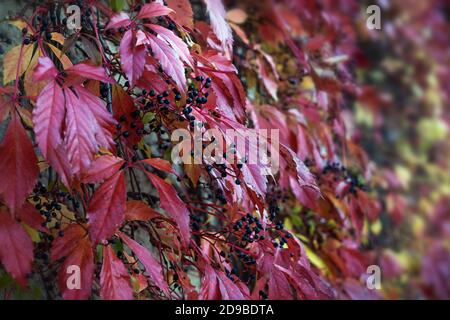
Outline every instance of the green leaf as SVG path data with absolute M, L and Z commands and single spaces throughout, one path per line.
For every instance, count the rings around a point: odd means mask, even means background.
M 154 119 L 155 115 L 153 112 L 149 112 L 145 114 L 142 121 L 143 121 L 144 124 L 146 124 L 150 122 Z
M 111 7 L 113 11 L 117 12 L 122 11 L 125 6 L 125 0 L 110 0 L 110 7 Z

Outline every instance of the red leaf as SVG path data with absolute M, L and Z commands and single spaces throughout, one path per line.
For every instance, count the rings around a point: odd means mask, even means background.
M 199 300 L 243 300 L 247 299 L 239 287 L 234 283 L 221 271 L 216 270 L 208 265 L 206 265 L 204 275 L 202 279 L 201 289 L 199 297 Z
M 145 24 L 153 30 L 172 47 L 180 58 L 184 62 L 194 70 L 194 63 L 192 57 L 186 44 L 172 31 L 168 29 L 155 24 Z
M 148 33 L 147 32 L 146 38 L 156 59 L 158 60 L 164 72 L 168 75 L 173 78 L 175 82 L 180 89 L 184 89 L 186 86 L 186 80 L 185 75 L 184 68 L 183 64 L 175 50 L 171 48 L 167 42 L 161 38 Z
M 277 93 L 278 85 L 277 80 L 274 76 L 274 75 L 269 74 L 269 71 L 263 58 L 260 57 L 256 60 L 259 72 L 259 76 L 261 79 L 265 87 L 271 96 L 274 100 L 277 100 Z
M 204 0 L 206 4 L 213 31 L 221 43 L 223 48 L 230 53 L 232 52 L 233 39 L 231 27 L 230 27 L 225 18 L 226 17 L 226 13 L 225 9 L 221 0 Z
M 179 24 L 188 28 L 193 29 L 193 12 L 192 7 L 189 1 L 190 0 L 167 0 L 167 3 L 169 7 L 175 10 L 175 14 L 170 15 L 173 19 L 175 21 Z
M 69 184 L 71 173 L 67 158 L 62 146 L 62 126 L 65 115 L 64 96 L 61 87 L 54 81 L 50 81 L 45 87 L 38 96 L 32 119 L 38 145 L 43 155 L 49 162 L 61 177 L 62 181 L 67 185 Z
M 157 92 L 161 92 L 166 90 L 168 86 L 166 82 L 163 80 L 159 74 L 145 69 L 141 77 L 137 82 L 138 86 L 146 89 L 149 91 L 153 89 Z
M 35 69 L 33 76 L 35 80 L 39 81 L 48 80 L 52 80 L 57 76 L 58 72 L 50 58 L 46 57 L 39 57 L 37 66 Z
M 100 297 L 105 300 L 133 300 L 133 293 L 130 281 L 130 277 L 122 261 L 117 258 L 111 246 L 105 246 L 103 252 L 103 263 L 100 278 Z
M 128 237 L 119 231 L 119 235 L 128 247 L 135 253 L 137 257 L 144 266 L 146 271 L 149 275 L 149 279 L 158 287 L 168 296 L 170 297 L 169 288 L 164 278 L 164 275 L 160 264 L 152 255 L 147 249 L 132 239 Z
M 243 179 L 246 185 L 251 189 L 261 196 L 265 195 L 267 188 L 267 176 L 261 172 L 262 168 L 255 164 L 243 164 L 241 171 L 242 171 Z
M 275 267 L 282 272 L 287 275 L 287 277 L 290 281 L 291 285 L 295 288 L 297 292 L 297 296 L 302 299 L 319 299 L 318 293 L 316 291 L 314 287 L 314 282 L 312 278 L 306 272 L 301 275 L 289 269 L 284 268 L 276 264 Z
M 39 168 L 37 164 L 37 160 L 32 143 L 21 123 L 19 116 L 13 111 L 12 117 L 5 135 L 0 145 L 0 175 L 4 181 L 0 185 L 0 192 L 9 208 L 14 212 L 22 206 L 27 196 L 32 190 L 37 181 L 39 173 Z
M 142 137 L 136 133 L 136 128 L 143 128 L 142 120 L 140 118 L 136 119 L 129 117 L 131 113 L 137 110 L 133 100 L 125 90 L 119 85 L 115 84 L 116 85 L 112 85 L 112 106 L 113 112 L 115 119 L 120 120 L 121 116 L 126 116 L 126 121 L 121 121 L 121 131 L 128 131 L 130 135 L 126 140 L 131 144 L 138 144 Z M 141 84 L 147 82 L 147 79 L 145 79 L 146 72 L 145 70 L 143 74 L 139 79 L 137 83 L 138 87 L 146 88 Z M 157 79 L 165 84 L 159 75 Z
M 113 81 L 111 79 L 106 73 L 106 71 L 104 67 L 90 65 L 86 63 L 80 63 L 73 66 L 66 70 L 67 75 L 72 78 L 76 78 L 81 77 L 81 79 L 77 79 L 79 83 L 87 79 L 97 80 L 109 83 Z
M 78 174 L 87 170 L 90 166 L 94 156 L 98 151 L 99 146 L 110 147 L 113 145 L 112 134 L 105 127 L 115 122 L 112 117 L 106 110 L 105 103 L 100 99 L 94 96 L 84 88 L 77 86 L 75 89 L 78 97 L 69 89 L 65 89 L 66 103 L 66 128 L 64 134 L 64 142 L 67 148 L 68 159 L 71 165 L 73 174 Z
M 77 224 L 71 224 L 64 229 L 64 235 L 55 239 L 52 244 L 50 255 L 50 261 L 55 262 L 60 259 L 67 256 L 78 246 L 78 242 L 82 239 L 86 237 L 87 233 L 85 229 L 81 225 Z
M 148 172 L 145 172 L 147 176 L 151 181 L 154 186 L 157 190 L 159 194 L 160 200 L 160 205 L 175 221 L 179 227 L 183 245 L 188 248 L 190 240 L 189 215 L 189 212 L 184 203 L 178 196 L 174 187 L 166 182 L 162 179 L 155 175 Z
M 176 174 L 175 170 L 173 169 L 171 164 L 169 161 L 159 158 L 148 158 L 150 159 L 145 159 L 138 162 L 142 164 L 147 164 L 159 170 L 167 172 Z
M 108 239 L 113 236 L 116 231 L 122 224 L 124 220 L 126 207 L 126 192 L 125 177 L 123 171 L 120 171 L 102 184 L 95 192 L 89 204 L 88 211 L 88 218 L 89 230 L 91 239 L 94 245 L 98 244 L 100 241 Z
M 124 35 L 121 41 L 119 50 L 121 59 L 121 65 L 130 83 L 130 86 L 133 87 L 138 79 L 140 78 L 144 70 L 145 61 L 146 53 L 147 55 L 145 46 L 141 45 L 136 45 L 135 34 L 133 30 L 128 30 Z
M 85 237 L 79 241 L 73 251 L 66 258 L 60 268 L 58 278 L 59 287 L 63 298 L 67 300 L 75 300 L 88 299 L 91 293 L 92 284 L 94 273 L 94 257 L 92 247 L 88 237 Z M 79 267 L 80 273 L 80 289 L 68 287 L 71 280 L 69 278 L 72 274 L 69 268 L 71 266 L 75 266 Z
M 82 182 L 87 183 L 97 183 L 110 177 L 114 175 L 122 166 L 126 162 L 123 159 L 115 156 L 107 155 L 102 155 L 104 156 L 97 157 L 92 163 L 90 167 L 82 179 Z
M 290 148 L 280 144 L 280 154 L 287 163 L 290 169 L 295 171 L 298 181 L 301 186 L 308 186 L 313 189 L 319 192 L 319 190 L 316 184 L 314 177 L 306 165 L 301 160 Z
M 21 225 L 11 218 L 9 214 L 0 210 L 0 259 L 6 271 L 10 273 L 22 286 L 26 286 L 26 275 L 31 271 L 33 258 L 33 245 L 31 240 L 26 232 Z
M 155 2 L 152 3 L 143 5 L 140 11 L 136 17 L 136 19 L 148 19 L 154 17 L 167 15 L 173 12 L 173 10 L 159 3 Z
M 131 200 L 127 201 L 126 206 L 125 219 L 129 221 L 148 221 L 154 218 L 160 217 L 162 215 L 156 211 L 148 206 L 144 202 L 136 200 Z
M 21 208 L 16 211 L 16 218 L 25 223 L 29 226 L 33 228 L 42 232 L 48 232 L 47 228 L 42 226 L 42 224 L 45 220 L 43 216 L 37 211 L 33 205 L 28 202 L 25 202 Z
M 124 12 L 120 12 L 116 14 L 115 14 L 111 17 L 109 22 L 105 29 L 106 30 L 114 28 L 126 27 L 130 25 L 131 23 L 130 17 Z

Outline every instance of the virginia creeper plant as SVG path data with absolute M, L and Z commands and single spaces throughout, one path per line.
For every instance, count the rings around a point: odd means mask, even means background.
M 11 15 L 6 22 L 20 34 L 3 56 L 3 85 L 0 89 L 0 117 L 5 129 L 0 135 L 0 275 L 11 282 L 1 291 L 6 299 L 38 287 L 39 297 L 54 299 L 352 299 L 381 297 L 382 293 L 366 288 L 366 266 L 378 263 L 379 257 L 367 245 L 367 226 L 377 222 L 385 206 L 376 190 L 373 167 L 353 131 L 354 123 L 348 112 L 354 101 L 369 97 L 368 88 L 360 85 L 354 70 L 363 60 L 360 48 L 361 4 L 352 0 L 343 8 L 344 1 L 228 1 L 214 0 L 120 1 L 28 1 L 20 15 Z M 226 135 L 227 130 L 279 129 L 279 171 L 264 175 L 262 164 L 226 161 L 236 147 L 224 137 L 224 163 L 173 163 L 172 152 L 176 143 L 170 136 L 177 129 L 206 131 L 213 128 Z M 67 10 L 71 5 L 79 9 L 74 15 Z M 79 274 L 79 283 L 74 283 L 73 274 Z M 203 149 L 212 141 L 201 140 Z

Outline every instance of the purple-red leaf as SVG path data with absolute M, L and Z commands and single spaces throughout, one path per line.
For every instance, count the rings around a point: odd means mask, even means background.
M 131 200 L 127 201 L 126 206 L 125 219 L 129 221 L 148 221 L 154 218 L 161 217 L 161 214 L 153 209 L 143 202 L 142 201 L 134 200 Z
M 6 271 L 10 273 L 22 286 L 26 286 L 26 276 L 31 270 L 33 258 L 33 245 L 31 239 L 21 225 L 17 222 L 7 213 L 0 209 L 0 260 Z
M 37 66 L 35 69 L 33 76 L 36 81 L 50 80 L 51 79 L 52 80 L 57 76 L 58 72 L 50 58 L 46 57 L 39 57 Z
M 176 36 L 174 32 L 168 29 L 158 25 L 154 24 L 145 24 L 152 29 L 173 48 L 181 59 L 185 63 L 192 68 L 194 68 L 194 63 L 192 57 L 186 44 L 177 36 Z
M 113 15 L 110 20 L 108 24 L 105 28 L 105 30 L 116 28 L 125 27 L 129 26 L 131 23 L 130 17 L 124 12 L 120 12 L 118 13 Z
M 0 175 L 3 181 L 0 185 L 0 194 L 13 213 L 22 206 L 27 196 L 32 190 L 37 181 L 39 173 L 39 168 L 37 164 L 37 160 L 32 143 L 21 123 L 19 116 L 14 111 L 6 133 L 0 145 Z
M 163 180 L 156 175 L 148 172 L 145 172 L 148 177 L 158 192 L 160 197 L 160 206 L 169 214 L 172 219 L 174 219 L 178 226 L 180 231 L 182 242 L 185 247 L 189 246 L 190 239 L 189 216 L 189 212 L 184 203 L 178 196 L 174 187 Z
M 51 261 L 55 261 L 63 257 L 66 257 L 59 270 L 58 281 L 60 290 L 64 299 L 73 300 L 88 299 L 90 295 L 94 272 L 94 257 L 91 243 L 84 228 L 77 224 L 70 224 L 64 231 L 64 235 L 55 239 L 52 244 L 51 257 Z M 71 281 L 72 283 L 75 270 L 71 270 L 71 266 L 79 267 L 80 283 L 80 288 L 70 286 Z
M 122 224 L 125 218 L 126 202 L 126 190 L 125 179 L 123 171 L 120 171 L 102 184 L 95 192 L 89 204 L 88 211 L 88 221 L 90 237 L 94 245 L 98 244 L 101 240 L 106 240 L 113 236 L 116 231 Z
M 186 79 L 183 64 L 179 56 L 175 50 L 171 48 L 167 42 L 160 36 L 155 36 L 150 33 L 146 34 L 148 42 L 155 58 L 158 60 L 164 72 L 168 74 L 175 82 L 180 89 L 184 89 L 186 86 Z
M 55 81 L 51 81 L 44 88 L 38 96 L 32 119 L 34 127 L 37 143 L 44 157 L 50 163 L 60 176 L 63 182 L 67 185 L 69 184 L 71 173 L 66 154 L 62 146 L 62 127 L 65 115 L 65 107 L 64 96 L 61 87 Z
M 206 4 L 212 28 L 215 34 L 221 43 L 223 48 L 231 54 L 233 42 L 232 31 L 230 26 L 226 20 L 226 13 L 225 9 L 221 0 L 204 0 Z
M 111 246 L 105 246 L 103 252 L 103 263 L 100 278 L 100 297 L 105 300 L 133 300 L 133 291 L 130 282 L 130 277 L 123 263 L 115 254 Z
M 146 49 L 144 45 L 136 45 L 135 34 L 133 30 L 128 30 L 124 35 L 121 41 L 119 50 L 121 59 L 121 64 L 122 68 L 126 75 L 130 83 L 130 86 L 133 87 L 138 79 L 140 78 L 144 70 L 145 60 L 146 54 Z
M 120 232 L 119 235 L 127 246 L 135 253 L 140 262 L 144 265 L 145 269 L 148 274 L 151 281 L 158 287 L 169 297 L 169 288 L 164 278 L 164 275 L 160 264 L 147 249 L 135 241 L 124 234 Z
M 109 83 L 113 81 L 111 79 L 106 73 L 106 71 L 104 67 L 90 65 L 86 63 L 80 63 L 73 66 L 66 70 L 67 75 L 72 78 L 82 78 L 77 81 L 81 82 L 87 79 L 97 80 Z M 74 79 L 70 79 L 73 81 Z
M 81 87 L 75 87 L 75 91 L 78 96 L 69 88 L 65 90 L 66 106 L 66 128 L 64 134 L 64 144 L 66 145 L 68 158 L 74 175 L 88 170 L 90 166 L 94 156 L 99 150 L 99 146 L 103 146 L 109 148 L 113 145 L 112 134 L 104 127 L 114 123 L 114 119 L 106 110 L 105 103 L 100 99 L 94 96 L 88 91 Z
M 176 173 L 169 161 L 159 158 L 148 158 L 150 159 L 145 159 L 138 162 L 142 164 L 147 164 L 159 170 L 171 173 Z
M 174 12 L 173 10 L 159 3 L 155 2 L 143 5 L 140 11 L 136 17 L 136 19 L 148 19 L 154 17 L 160 16 L 164 16 Z
M 206 265 L 200 291 L 199 298 L 201 300 L 244 300 L 248 298 L 244 295 L 240 288 L 232 281 L 221 271 L 217 271 L 209 265 Z
M 92 163 L 90 167 L 83 177 L 81 182 L 88 183 L 97 183 L 110 177 L 114 175 L 122 166 L 126 162 L 122 158 L 114 156 L 108 155 L 103 155 L 95 159 Z

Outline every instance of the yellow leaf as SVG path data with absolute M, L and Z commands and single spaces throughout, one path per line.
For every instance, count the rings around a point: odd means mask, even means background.
M 64 43 L 65 39 L 63 35 L 59 33 L 55 32 L 53 32 L 51 33 L 52 37 L 52 41 L 53 40 L 61 44 L 62 46 Z
M 307 245 L 303 244 L 304 247 L 307 255 L 312 264 L 316 266 L 317 268 L 321 270 L 325 273 L 328 274 L 329 272 L 329 270 L 324 261 L 310 249 Z
M 304 76 L 300 84 L 300 88 L 303 90 L 310 91 L 308 90 L 315 91 L 315 85 L 313 80 L 311 76 Z
M 25 230 L 28 234 L 33 242 L 38 243 L 41 241 L 40 236 L 38 231 L 32 228 L 28 225 L 24 223 L 22 223 L 23 226 Z
M 184 164 L 184 168 L 185 172 L 191 181 L 194 186 L 196 186 L 198 182 L 199 178 L 201 174 L 201 170 L 199 166 L 200 165 L 190 164 Z
M 3 84 L 5 85 L 10 82 L 16 79 L 16 75 L 18 66 L 20 65 L 19 70 L 18 76 L 20 77 L 27 69 L 31 62 L 33 51 L 33 46 L 35 46 L 31 44 L 29 45 L 24 45 L 22 51 L 22 59 L 19 64 L 20 53 L 22 45 L 14 47 L 5 54 L 3 61 L 3 66 L 4 70 L 3 75 Z
M 34 81 L 33 76 L 34 70 L 37 64 L 40 53 L 34 55 L 27 70 L 25 74 L 24 81 L 24 86 L 26 94 L 31 98 L 35 98 L 45 86 L 47 82 L 45 81 Z
M 26 27 L 27 27 L 27 25 L 25 21 L 21 20 L 11 20 L 13 21 L 8 21 L 8 23 L 16 27 L 21 30 Z
M 100 147 L 99 150 L 99 154 L 102 155 L 108 155 L 113 156 L 113 154 L 107 149 L 103 147 Z
M 382 224 L 380 220 L 381 219 L 377 219 L 374 223 L 371 224 L 371 229 L 372 233 L 376 234 L 374 235 L 379 235 L 382 230 Z
M 48 45 L 53 52 L 61 62 L 63 66 L 64 69 L 70 68 L 73 65 L 69 58 L 64 54 L 56 47 L 51 44 L 48 44 Z

